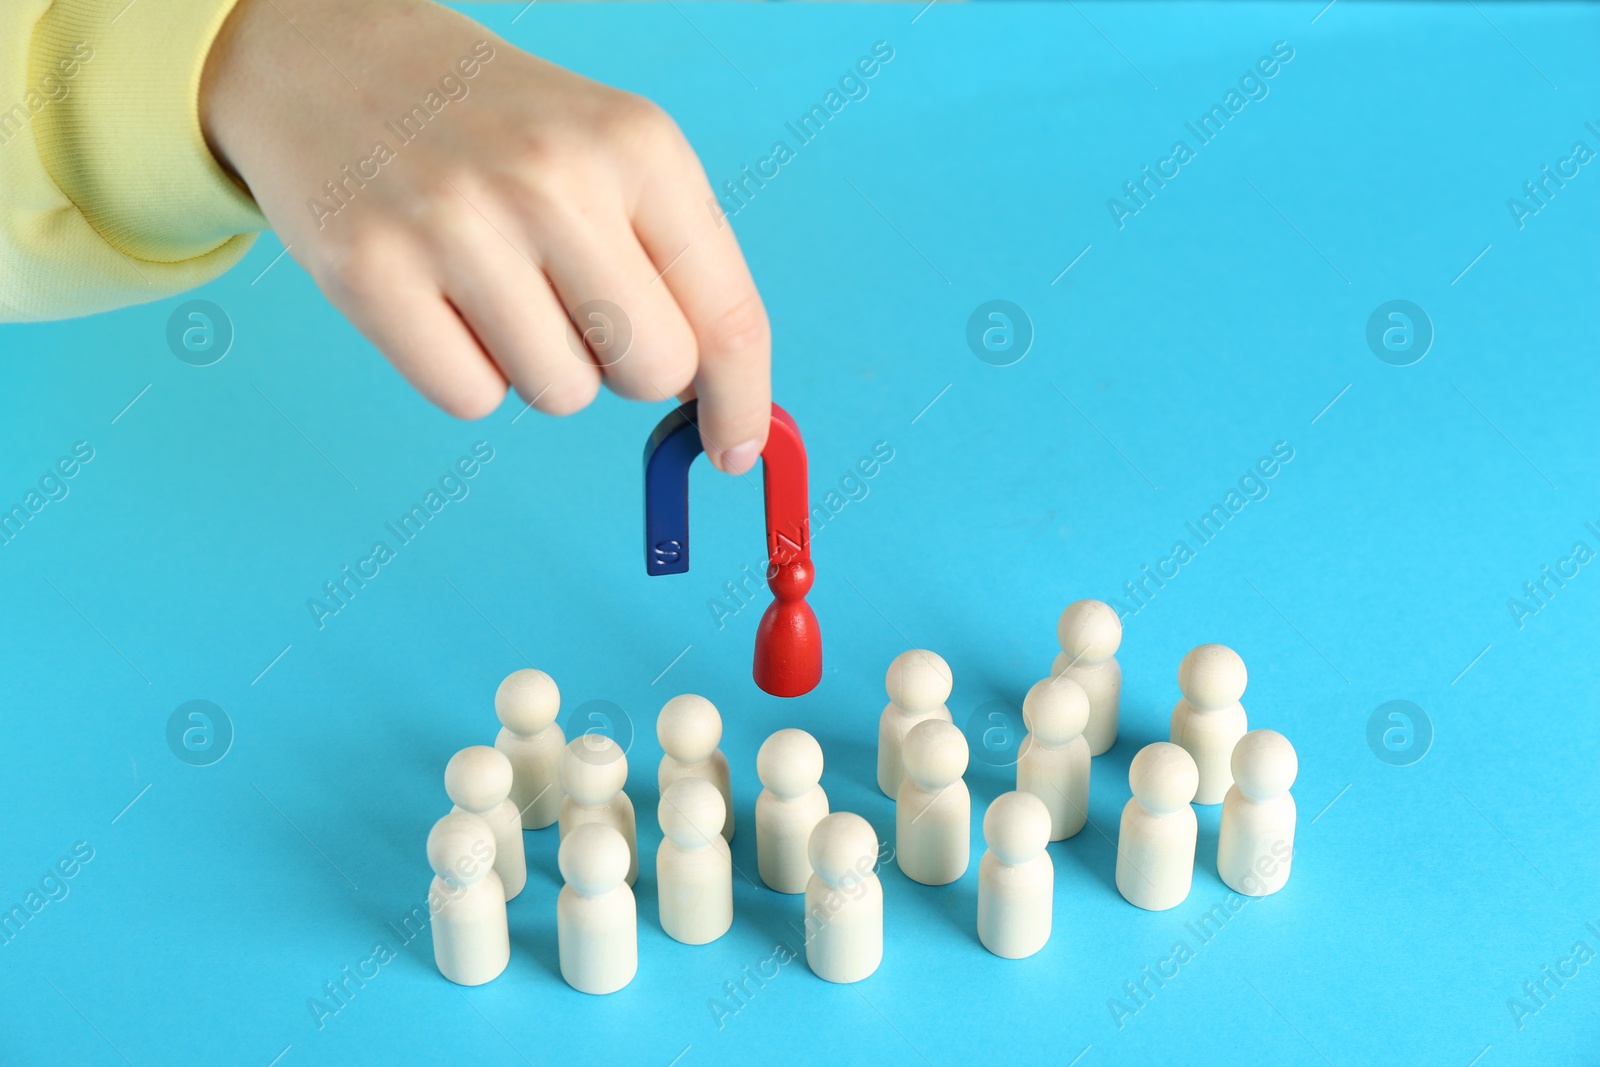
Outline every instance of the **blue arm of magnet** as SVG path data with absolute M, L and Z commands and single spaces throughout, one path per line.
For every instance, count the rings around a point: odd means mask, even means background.
M 698 400 L 690 400 L 665 417 L 651 433 L 644 454 L 645 518 L 645 542 L 647 573 L 652 576 L 687 572 L 689 565 L 688 485 L 690 465 L 703 450 L 696 422 Z

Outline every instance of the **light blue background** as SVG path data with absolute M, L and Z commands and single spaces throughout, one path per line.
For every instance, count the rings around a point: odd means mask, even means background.
M 164 344 L 173 300 L 71 323 L 4 328 L 0 495 L 7 507 L 78 440 L 96 456 L 0 555 L 5 743 L 0 903 L 9 908 L 80 840 L 95 856 L 0 954 L 0 1058 L 8 1063 L 165 1064 L 892 1062 L 1557 1064 L 1594 1056 L 1600 961 L 1588 963 L 1519 1029 L 1506 1002 L 1581 940 L 1600 951 L 1600 861 L 1594 846 L 1599 564 L 1586 567 L 1519 628 L 1506 602 L 1599 526 L 1595 319 L 1600 173 L 1592 163 L 1519 231 L 1505 202 L 1600 123 L 1594 7 L 1308 4 L 800 7 L 676 4 L 471 9 L 524 48 L 657 99 L 680 120 L 717 184 L 756 160 L 878 40 L 896 57 L 734 221 L 775 323 L 775 393 L 807 434 L 814 501 L 884 440 L 895 456 L 815 537 L 815 604 L 827 642 L 824 683 L 788 703 L 757 692 L 748 675 L 758 604 L 716 628 L 707 601 L 762 552 L 759 479 L 725 479 L 700 463 L 693 478 L 694 570 L 648 580 L 641 564 L 640 448 L 664 408 L 603 399 L 565 422 L 504 408 L 475 426 L 432 411 L 317 294 L 270 234 L 238 269 L 203 290 L 234 322 L 233 351 L 211 368 L 186 366 Z M 1076 597 L 1116 598 L 1279 440 L 1295 459 L 1126 626 L 1121 741 L 1094 764 L 1090 830 L 1056 846 L 1055 936 L 1034 959 L 1002 962 L 975 942 L 976 866 L 955 886 L 925 889 L 885 863 L 886 955 L 880 971 L 855 988 L 829 986 L 793 962 L 719 1028 L 708 1001 L 795 936 L 801 904 L 736 878 L 736 925 L 714 945 L 686 948 L 659 931 L 650 860 L 639 879 L 641 970 L 624 992 L 598 999 L 571 992 L 555 971 L 555 830 L 528 834 L 529 886 L 511 906 L 513 962 L 492 985 L 462 991 L 438 977 L 425 934 L 319 1027 L 307 1002 L 370 954 L 427 892 L 424 835 L 446 808 L 441 768 L 457 747 L 493 740 L 492 691 L 507 672 L 534 663 L 558 679 L 568 707 L 606 699 L 632 718 L 631 783 L 646 858 L 656 850 L 654 711 L 675 692 L 703 692 L 723 709 L 740 827 L 734 861 L 754 874 L 754 752 L 772 729 L 799 724 L 822 740 L 830 800 L 892 836 L 893 814 L 871 771 L 884 667 L 907 646 L 934 648 L 953 665 L 957 722 L 990 700 L 1016 701 L 1050 667 L 1056 614 Z M 1113 889 L 1115 831 L 1132 753 L 1165 735 L 1181 654 L 1205 640 L 1233 645 L 1250 665 L 1250 722 L 1285 732 L 1300 752 L 1298 854 L 1287 890 L 1244 907 L 1205 945 L 1186 927 L 1227 897 L 1214 868 L 1218 809 L 1204 809 L 1194 890 L 1173 912 L 1141 913 Z M 480 439 L 496 452 L 471 486 L 320 632 L 305 604 Z M 1296 55 L 1215 141 L 1120 231 L 1105 203 L 1280 40 Z M 1395 297 L 1421 304 L 1437 332 L 1426 359 L 1395 369 L 1366 349 L 1368 313 Z M 996 297 L 1024 306 L 1037 334 L 1026 359 L 997 369 L 966 349 L 968 313 Z M 167 716 L 191 698 L 226 708 L 237 735 L 221 763 L 191 768 L 166 748 Z M 1424 760 L 1392 768 L 1367 748 L 1367 716 L 1393 698 L 1421 705 L 1437 734 Z M 1196 957 L 1119 1029 L 1106 1002 L 1182 938 Z M 974 830 L 1010 772 L 973 760 Z

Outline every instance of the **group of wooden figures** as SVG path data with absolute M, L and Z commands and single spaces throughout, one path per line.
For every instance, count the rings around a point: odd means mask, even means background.
M 573 989 L 601 995 L 624 987 L 637 971 L 637 834 L 625 753 L 613 739 L 593 732 L 568 741 L 556 721 L 561 697 L 551 677 L 527 668 L 505 678 L 494 698 L 502 729 L 494 745 L 463 748 L 446 765 L 445 788 L 455 808 L 432 827 L 426 851 L 436 876 L 428 893 L 436 963 L 444 977 L 466 986 L 487 982 L 502 973 L 511 955 L 506 905 L 527 882 L 522 830 L 559 826 L 557 932 L 560 972 Z M 1116 885 L 1128 902 L 1150 911 L 1175 907 L 1189 894 L 1198 836 L 1193 804 L 1223 804 L 1217 859 L 1221 880 L 1240 893 L 1261 897 L 1282 888 L 1289 876 L 1296 816 L 1290 789 L 1297 771 L 1296 753 L 1281 733 L 1246 729 L 1244 663 L 1222 645 L 1200 645 L 1183 658 L 1169 742 L 1151 743 L 1133 758 L 1117 848 Z M 1052 928 L 1054 871 L 1047 844 L 1075 836 L 1087 822 L 1091 757 L 1107 751 L 1117 738 L 1120 620 L 1104 602 L 1083 599 L 1066 608 L 1057 627 L 1063 654 L 1023 700 L 1026 735 L 1018 751 L 1016 790 L 997 797 L 985 812 L 977 900 L 977 937 L 995 955 L 1021 959 L 1044 947 Z M 857 982 L 876 971 L 883 954 L 883 894 L 876 873 L 881 847 L 872 826 L 857 813 L 831 812 L 822 786 L 823 751 L 812 735 L 793 728 L 776 731 L 759 748 L 755 767 L 763 787 L 755 807 L 758 876 L 773 891 L 805 895 L 806 959 L 817 976 L 835 982 Z M 720 715 L 709 700 L 689 693 L 667 701 L 658 717 L 661 844 L 656 854 L 656 887 L 662 931 L 686 945 L 713 942 L 732 925 L 734 811 Z M 969 759 L 967 740 L 947 710 L 953 675 L 944 659 L 918 648 L 895 657 L 885 678 L 889 701 L 879 721 L 878 787 L 896 802 L 895 863 L 912 881 L 937 886 L 957 881 L 969 867 L 971 799 L 963 778 Z

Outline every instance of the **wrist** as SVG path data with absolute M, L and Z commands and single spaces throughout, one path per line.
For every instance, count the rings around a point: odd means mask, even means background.
M 207 144 L 220 165 L 236 177 L 241 177 L 240 157 L 247 155 L 261 118 L 278 104 L 282 86 L 274 83 L 275 76 L 293 79 L 295 65 L 287 38 L 296 35 L 291 19 L 296 5 L 289 0 L 281 0 L 290 11 L 279 13 L 272 0 L 238 0 L 215 36 L 204 63 L 199 86 L 197 108 L 201 130 Z M 310 49 L 303 39 L 299 47 Z

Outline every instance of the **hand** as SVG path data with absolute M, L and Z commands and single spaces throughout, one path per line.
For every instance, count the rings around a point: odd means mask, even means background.
M 603 381 L 623 397 L 653 401 L 698 395 L 702 442 L 714 465 L 730 473 L 744 473 L 758 459 L 770 421 L 770 330 L 763 305 L 731 230 L 715 214 L 712 193 L 697 157 L 672 120 L 656 105 L 527 55 L 455 11 L 422 0 L 240 0 L 212 48 L 201 83 L 200 122 L 215 155 L 245 183 L 283 241 L 328 297 L 426 397 L 458 417 L 479 418 L 496 409 L 510 384 L 540 411 L 565 415 L 587 406 Z M 585 306 L 601 300 L 624 310 L 632 335 L 625 347 L 623 324 Z

